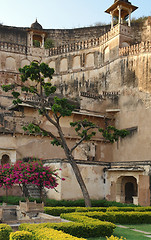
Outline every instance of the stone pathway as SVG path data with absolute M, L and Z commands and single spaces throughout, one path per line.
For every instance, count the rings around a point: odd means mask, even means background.
M 124 228 L 125 229 L 129 229 L 133 231 L 142 233 L 146 236 L 145 237 L 151 238 L 151 232 L 147 232 L 135 229 L 130 228 L 126 226 L 121 225 L 117 225 L 117 227 Z

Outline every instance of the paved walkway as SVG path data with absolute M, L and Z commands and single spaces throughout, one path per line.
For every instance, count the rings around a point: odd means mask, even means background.
M 126 229 L 129 229 L 133 231 L 142 233 L 146 236 L 145 237 L 151 238 L 151 232 L 147 232 L 135 229 L 130 228 L 126 226 L 121 225 L 117 225 L 118 227 Z

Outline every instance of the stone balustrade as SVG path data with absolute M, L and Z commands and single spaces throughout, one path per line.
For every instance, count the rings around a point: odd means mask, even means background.
M 120 48 L 119 51 L 119 56 L 125 56 L 132 55 L 136 55 L 140 53 L 142 53 L 151 52 L 151 41 L 146 41 L 148 42 L 142 42 L 139 44 L 134 45 L 126 47 Z
M 87 40 L 64 45 L 61 45 L 57 47 L 48 49 L 40 48 L 29 47 L 22 45 L 6 42 L 0 42 L 0 50 L 3 51 L 19 53 L 27 54 L 28 55 L 41 56 L 45 56 L 47 57 L 65 53 L 77 51 L 91 48 L 103 45 L 105 43 L 117 35 L 118 35 L 121 30 L 122 27 L 122 30 L 124 26 L 118 25 L 115 26 L 115 27 L 111 29 L 111 30 L 100 37 Z
M 82 97 L 84 97 L 96 99 L 101 99 L 102 100 L 108 98 L 114 98 L 119 96 L 120 94 L 120 92 L 114 92 L 116 91 L 112 92 L 114 91 L 111 92 L 103 91 L 102 94 L 98 94 L 87 92 L 82 92 L 80 93 Z
M 28 53 L 28 49 L 27 47 L 23 45 L 17 44 L 6 42 L 0 42 L 0 50 L 3 51 L 11 52 L 16 53 L 21 53 L 26 54 Z

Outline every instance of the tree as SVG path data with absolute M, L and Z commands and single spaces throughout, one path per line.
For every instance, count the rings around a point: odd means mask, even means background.
M 89 121 L 85 120 L 81 121 L 73 122 L 70 125 L 75 128 L 75 130 L 78 135 L 79 139 L 74 146 L 70 148 L 68 145 L 61 126 L 60 121 L 61 118 L 67 116 L 71 116 L 73 111 L 75 107 L 69 103 L 69 101 L 65 98 L 60 99 L 56 95 L 53 99 L 53 103 L 50 99 L 51 95 L 55 93 L 56 89 L 51 83 L 52 76 L 54 72 L 54 69 L 50 68 L 47 64 L 43 63 L 32 62 L 31 64 L 19 69 L 19 71 L 21 74 L 21 84 L 16 83 L 2 86 L 3 90 L 7 92 L 7 91 L 11 90 L 14 98 L 13 103 L 15 104 L 19 104 L 26 101 L 21 98 L 21 93 L 22 92 L 27 93 L 35 97 L 36 104 L 33 102 L 29 102 L 30 105 L 37 109 L 39 113 L 44 117 L 53 125 L 56 130 L 58 135 L 55 135 L 54 133 L 43 128 L 40 124 L 33 122 L 28 125 L 23 127 L 24 131 L 28 132 L 32 134 L 38 133 L 44 136 L 49 136 L 53 145 L 61 146 L 63 149 L 67 159 L 69 162 L 74 172 L 84 197 L 86 207 L 91 206 L 90 197 L 80 171 L 76 163 L 73 155 L 73 151 L 84 141 L 88 141 L 96 134 L 95 129 L 98 129 L 105 139 L 112 143 L 118 140 L 119 136 L 124 137 L 128 134 L 126 130 L 118 130 L 113 127 L 109 127 L 105 129 L 100 128 L 93 123 Z M 51 110 L 53 112 L 53 116 L 49 115 Z M 45 78 L 48 78 L 46 83 Z M 21 92 L 17 89 L 20 88 Z
M 30 162 L 17 161 L 14 165 L 6 164 L 2 166 L 0 164 L 0 189 L 2 186 L 7 189 L 11 188 L 14 184 L 19 184 L 23 193 L 25 197 L 29 197 L 27 189 L 27 185 L 29 184 L 33 184 L 37 186 L 40 192 L 40 197 L 42 201 L 43 199 L 43 191 L 44 187 L 48 189 L 54 189 L 58 186 L 57 180 L 59 177 L 56 171 L 57 170 L 53 170 L 49 167 L 43 165 L 42 161 L 28 161 Z M 62 180 L 66 180 L 64 179 L 62 178 Z
M 54 41 L 51 39 L 47 38 L 45 41 L 44 45 L 45 49 L 53 48 L 54 46 Z

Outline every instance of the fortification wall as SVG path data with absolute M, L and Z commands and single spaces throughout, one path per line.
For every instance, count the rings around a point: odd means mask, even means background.
M 46 30 L 48 35 L 48 39 L 49 38 L 53 40 L 54 40 L 55 46 L 56 46 L 73 43 L 74 42 L 78 42 L 86 40 L 93 38 L 98 38 L 106 33 L 110 30 L 110 25 L 105 25 L 103 26 L 86 27 L 82 28 L 66 29 L 52 29 Z
M 15 43 L 13 44 L 27 45 L 27 34 L 26 30 L 22 28 L 12 27 L 8 26 L 0 25 L 0 39 L 2 42 Z

